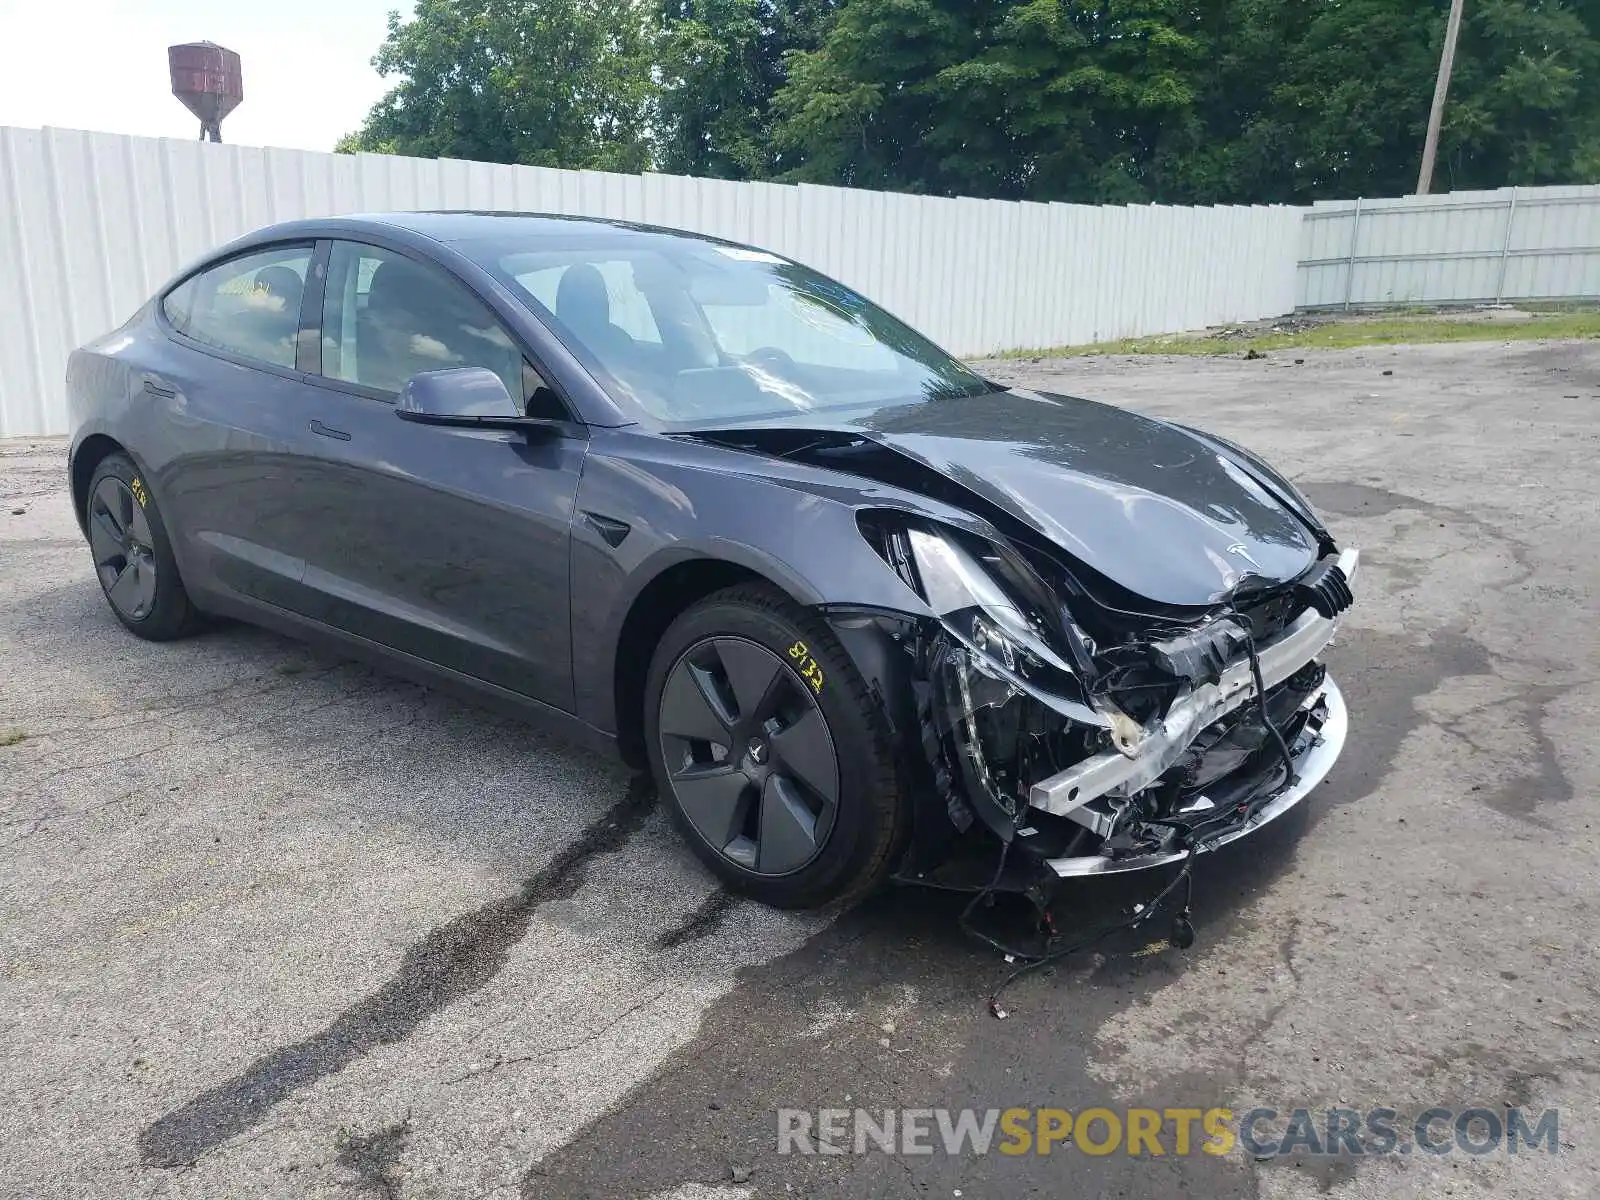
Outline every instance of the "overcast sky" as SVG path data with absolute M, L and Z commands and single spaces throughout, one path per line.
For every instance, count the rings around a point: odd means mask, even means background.
M 54 126 L 154 136 L 196 137 L 199 126 L 170 91 L 165 47 L 180 42 L 211 40 L 241 54 L 245 100 L 222 124 L 225 141 L 327 151 L 342 135 L 358 127 L 371 105 L 388 89 L 369 64 L 385 35 L 388 10 L 410 11 L 412 0 L 0 0 L 0 126 Z

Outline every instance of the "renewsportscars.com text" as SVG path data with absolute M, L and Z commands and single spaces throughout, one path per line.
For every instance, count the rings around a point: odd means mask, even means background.
M 868 1110 L 863 1108 L 778 1109 L 777 1146 L 779 1154 L 1008 1155 L 1045 1155 L 1069 1147 L 1087 1155 L 1184 1156 L 1199 1153 L 1220 1156 L 1239 1151 L 1261 1159 L 1292 1153 L 1326 1156 L 1558 1153 L 1560 1110 L 1547 1109 L 1534 1113 L 1515 1107 L 1429 1108 L 1408 1116 L 1392 1108 L 1277 1109 L 1257 1106 L 1238 1113 L 1228 1107 L 1088 1108 L 1076 1111 L 1056 1107 L 971 1109 L 917 1108 Z

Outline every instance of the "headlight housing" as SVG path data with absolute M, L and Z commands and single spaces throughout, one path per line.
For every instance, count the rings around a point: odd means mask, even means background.
M 928 522 L 905 522 L 875 529 L 872 539 L 880 554 L 927 603 L 951 639 L 966 651 L 974 667 L 994 681 L 1028 694 L 1063 715 L 1088 726 L 1107 727 L 1110 721 L 1090 700 L 1082 677 L 1094 651 L 1086 636 L 1065 618 L 1050 590 L 1014 552 L 971 535 Z M 1018 592 L 1031 592 L 1037 603 L 1030 603 Z

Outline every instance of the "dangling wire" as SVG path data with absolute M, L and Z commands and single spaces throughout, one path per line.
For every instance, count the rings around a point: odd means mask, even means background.
M 1018 951 L 979 929 L 970 922 L 971 915 L 981 903 L 994 894 L 1004 871 L 1013 839 L 1003 841 L 995 873 L 985 886 L 973 894 L 958 918 L 958 927 L 967 935 L 985 943 L 1003 955 L 1014 957 L 1018 956 Z
M 1297 780 L 1297 775 L 1289 748 L 1281 732 L 1271 718 L 1266 704 L 1264 683 L 1253 628 L 1248 619 L 1238 609 L 1236 595 L 1242 580 L 1229 593 L 1228 601 L 1229 613 L 1243 634 L 1255 692 L 1256 704 L 1261 721 L 1269 732 L 1281 757 L 1287 775 L 1287 782 L 1291 787 Z
M 991 1013 L 999 1019 L 1009 1015 L 999 1002 L 1003 993 L 1019 979 L 1102 942 L 1117 932 L 1137 927 L 1155 915 L 1180 884 L 1184 886 L 1184 905 L 1179 917 L 1186 925 L 1192 906 L 1194 861 L 1202 848 L 1198 828 L 1227 819 L 1220 814 L 1210 820 L 1192 824 L 1170 819 L 1152 819 L 1145 823 L 1170 826 L 1178 831 L 1185 853 L 1179 874 L 1147 904 L 1136 905 L 1131 917 L 1067 945 L 1033 955 L 1023 954 L 970 926 L 969 917 L 979 903 L 992 894 L 1003 873 L 1010 842 L 1004 843 L 993 880 L 970 900 L 960 917 L 962 930 L 1021 963 L 992 991 L 988 1002 Z M 1259 716 L 1273 740 L 1284 765 L 1289 786 L 1297 781 L 1293 758 L 1285 738 L 1271 718 L 1266 702 L 1266 690 L 1252 624 L 1237 607 L 1238 584 L 1228 596 L 1228 612 L 1243 634 Z
M 1091 947 L 1124 930 L 1134 928 L 1153 917 L 1180 883 L 1185 886 L 1185 898 L 1182 916 L 1187 919 L 1192 901 L 1192 871 L 1197 852 L 1195 845 L 1190 841 L 1178 875 L 1147 904 L 1136 905 L 1132 916 L 1127 920 L 1115 923 L 1083 939 L 1028 959 L 1007 975 L 990 995 L 988 1003 L 991 1013 L 998 1018 L 1004 1019 L 1008 1014 L 1000 1004 L 1001 995 L 1013 984 L 1023 977 Z

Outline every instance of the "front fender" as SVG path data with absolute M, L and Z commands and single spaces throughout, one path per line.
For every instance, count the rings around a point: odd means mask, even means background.
M 770 581 L 805 606 L 846 605 L 930 617 L 926 603 L 886 565 L 858 531 L 857 514 L 863 507 L 902 507 L 936 520 L 977 528 L 971 514 L 832 471 L 624 430 L 595 430 L 577 499 L 571 549 L 572 639 L 577 716 L 610 731 L 616 726 L 615 689 L 619 635 L 638 598 L 661 574 L 686 561 L 702 560 L 733 564 Z M 606 535 L 616 538 L 618 522 L 628 528 L 614 546 Z

